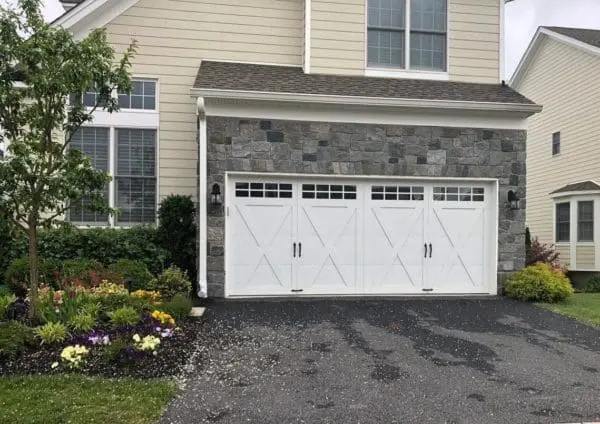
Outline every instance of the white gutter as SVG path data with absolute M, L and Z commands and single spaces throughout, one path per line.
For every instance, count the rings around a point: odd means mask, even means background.
M 199 298 L 207 298 L 207 232 L 207 131 L 205 105 L 203 97 L 198 97 L 197 102 L 197 112 L 198 148 L 198 226 L 198 289 L 197 294 Z
M 398 107 L 424 109 L 470 110 L 487 111 L 498 111 L 523 113 L 531 115 L 542 111 L 542 106 L 535 104 L 505 103 L 458 101 L 412 99 L 331 95 L 311 94 L 287 93 L 248 91 L 193 88 L 189 91 L 192 97 L 215 98 L 260 101 L 272 101 L 304 103 L 318 103 L 342 105 L 355 105 L 389 107 Z

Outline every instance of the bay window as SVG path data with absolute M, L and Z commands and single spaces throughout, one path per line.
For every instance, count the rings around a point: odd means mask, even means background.
M 556 242 L 570 242 L 570 203 L 566 202 L 556 204 Z
M 578 201 L 577 204 L 578 215 L 577 226 L 578 242 L 590 242 L 594 241 L 594 201 Z
M 443 72 L 447 70 L 446 58 L 447 54 L 447 0 L 368 0 L 367 33 L 367 63 L 369 67 Z

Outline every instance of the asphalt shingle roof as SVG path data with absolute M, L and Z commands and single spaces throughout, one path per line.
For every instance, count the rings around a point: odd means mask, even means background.
M 475 102 L 534 105 L 534 103 L 511 88 L 500 84 L 486 84 L 408 79 L 380 78 L 373 77 L 312 74 L 305 74 L 301 67 L 279 66 L 209 61 L 203 61 L 196 77 L 194 88 L 242 91 L 305 94 L 365 97 L 390 98 L 422 100 L 464 101 Z
M 548 26 L 544 27 L 550 30 L 585 43 L 595 47 L 600 48 L 600 30 L 590 29 L 578 28 L 556 27 Z
M 596 182 L 589 180 L 591 181 L 586 181 L 570 184 L 567 185 L 559 189 L 552 192 L 551 194 L 556 194 L 565 192 L 586 191 L 600 191 L 600 186 Z

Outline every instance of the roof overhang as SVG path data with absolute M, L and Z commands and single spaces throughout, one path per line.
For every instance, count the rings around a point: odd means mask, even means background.
M 218 99 L 226 99 L 248 101 L 324 104 L 402 108 L 433 110 L 454 110 L 500 112 L 508 112 L 520 115 L 524 118 L 542 111 L 542 105 L 532 104 L 500 103 L 482 102 L 436 100 L 372 97 L 293 93 L 246 91 L 200 88 L 190 88 L 190 95 L 195 98 L 201 97 L 207 99 L 213 98 Z
M 561 34 L 544 27 L 539 27 L 527 48 L 518 65 L 509 82 L 509 86 L 517 90 L 544 38 L 548 37 L 562 43 L 600 57 L 600 49 L 589 44 Z
M 52 26 L 58 26 L 69 29 L 73 32 L 76 38 L 82 38 L 94 29 L 102 27 L 106 25 L 138 2 L 140 0 L 87 0 L 72 8 L 52 22 Z

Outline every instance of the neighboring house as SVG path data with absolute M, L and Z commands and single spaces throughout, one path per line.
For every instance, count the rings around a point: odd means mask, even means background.
M 80 38 L 96 27 L 106 27 L 111 42 L 122 53 L 133 37 L 139 42 L 139 51 L 133 62 L 134 94 L 122 97 L 123 111 L 110 117 L 100 112 L 78 141 L 98 165 L 116 175 L 108 190 L 110 203 L 125 212 L 117 218 L 83 216 L 76 219 L 121 225 L 154 221 L 157 201 L 172 193 L 189 194 L 199 201 L 199 291 L 201 296 L 468 294 L 496 294 L 504 277 L 524 265 L 525 212 L 515 199 L 525 195 L 525 165 L 526 119 L 542 108 L 502 83 L 503 0 L 140 0 L 69 0 L 76 5 L 56 21 Z
M 560 261 L 574 271 L 600 271 L 600 184 L 600 54 L 600 30 L 552 27 L 540 27 L 520 63 L 511 81 L 511 86 L 533 100 L 544 105 L 544 111 L 529 120 L 527 151 L 527 223 L 533 236 L 538 236 L 542 242 L 555 244 L 560 254 Z

